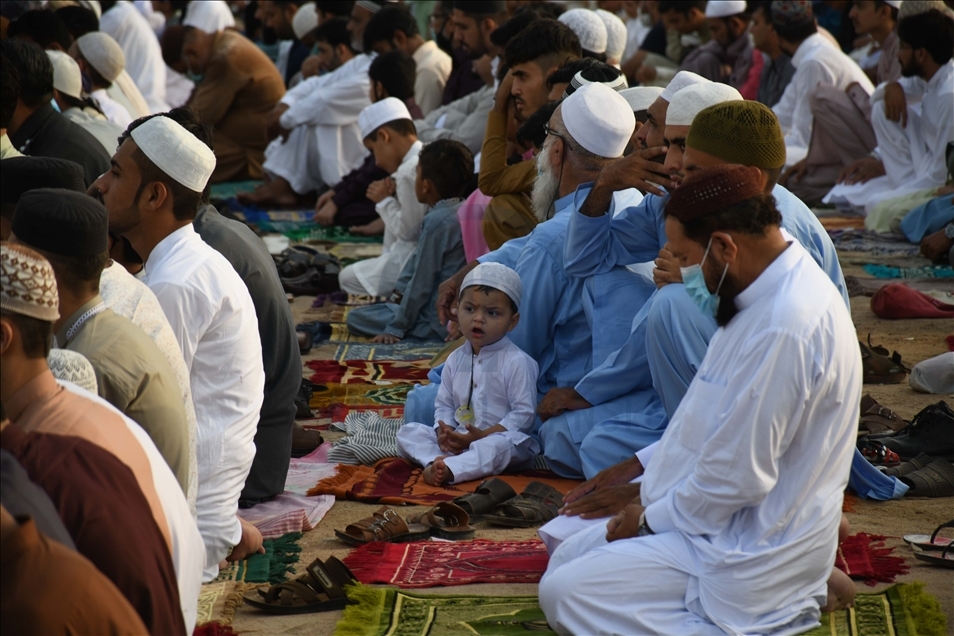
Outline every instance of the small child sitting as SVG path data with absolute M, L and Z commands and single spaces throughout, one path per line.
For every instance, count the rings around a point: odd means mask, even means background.
M 418 200 L 430 207 L 423 221 L 418 246 L 402 271 L 389 302 L 355 308 L 348 314 L 347 323 L 350 331 L 358 335 L 375 336 L 374 341 L 391 344 L 407 337 L 423 340 L 443 341 L 448 333 L 439 321 L 436 309 L 438 286 L 463 268 L 466 262 L 457 210 L 468 187 L 474 180 L 474 166 L 472 154 L 462 143 L 450 140 L 439 140 L 425 146 L 420 153 L 416 173 L 415 191 Z
M 538 364 L 506 336 L 519 322 L 518 307 L 522 292 L 521 280 L 515 271 L 499 263 L 485 263 L 478 266 L 467 275 L 461 287 L 458 316 L 461 331 L 467 342 L 448 357 L 441 376 L 442 381 L 436 402 L 435 426 L 419 423 L 407 423 L 398 431 L 397 444 L 402 456 L 424 466 L 424 482 L 435 486 L 478 479 L 525 465 L 541 451 L 538 442 L 529 435 L 534 425 L 537 393 Z
M 371 183 L 365 196 L 376 204 L 376 210 L 384 227 L 384 240 L 381 256 L 362 260 L 343 268 L 339 274 L 340 289 L 348 293 L 366 295 L 383 295 L 391 293 L 403 268 L 416 248 L 427 206 L 417 200 L 415 193 L 415 174 L 419 153 L 423 144 L 417 138 L 415 126 L 405 104 L 399 99 L 389 97 L 365 108 L 359 115 L 358 123 L 365 145 L 374 155 L 376 164 L 389 173 L 390 177 Z

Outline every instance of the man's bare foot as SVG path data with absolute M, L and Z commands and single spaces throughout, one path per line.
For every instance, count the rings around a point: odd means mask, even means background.
M 425 483 L 432 486 L 440 486 L 445 483 L 449 483 L 453 478 L 452 472 L 447 467 L 442 456 L 424 469 L 423 476 Z
M 834 566 L 827 583 L 828 589 L 826 605 L 820 609 L 822 613 L 826 613 L 840 610 L 853 606 L 856 591 L 855 584 L 846 574 Z
M 258 186 L 251 193 L 237 193 L 237 200 L 244 205 L 283 207 L 296 207 L 300 205 L 303 197 L 294 192 L 288 182 L 280 177 L 276 177 Z

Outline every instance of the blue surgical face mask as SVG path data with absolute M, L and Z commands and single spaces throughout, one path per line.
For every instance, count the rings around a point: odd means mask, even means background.
M 201 83 L 203 79 L 204 75 L 202 74 L 197 74 L 192 71 L 191 66 L 187 62 L 187 70 L 185 75 L 188 79 L 197 84 Z
M 51 99 L 50 101 L 52 108 L 58 112 L 62 112 L 58 104 L 55 99 Z
M 702 260 L 699 264 L 680 269 L 684 286 L 694 303 L 699 307 L 703 314 L 715 317 L 719 306 L 720 297 L 718 295 L 728 270 L 728 263 L 726 265 L 715 292 L 711 293 L 708 288 L 702 268 L 711 247 L 712 239 L 711 237 Z

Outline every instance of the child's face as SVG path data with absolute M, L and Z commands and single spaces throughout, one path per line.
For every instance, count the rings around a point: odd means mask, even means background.
M 374 137 L 364 140 L 364 144 L 374 155 L 376 164 L 381 168 L 390 174 L 395 173 L 401 163 L 403 156 L 398 156 L 398 149 L 394 142 L 396 133 L 388 128 L 380 128 Z
M 510 298 L 503 292 L 498 290 L 480 291 L 474 286 L 464 289 L 458 308 L 458 318 L 462 334 L 473 345 L 480 347 L 491 345 L 499 341 L 519 323 L 519 314 L 513 312 Z

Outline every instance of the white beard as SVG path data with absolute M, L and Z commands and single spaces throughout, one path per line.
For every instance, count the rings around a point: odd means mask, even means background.
M 559 191 L 559 177 L 553 173 L 550 162 L 550 147 L 546 144 L 535 160 L 538 173 L 534 183 L 531 198 L 532 209 L 537 220 L 542 223 L 548 219 L 552 210 Z

